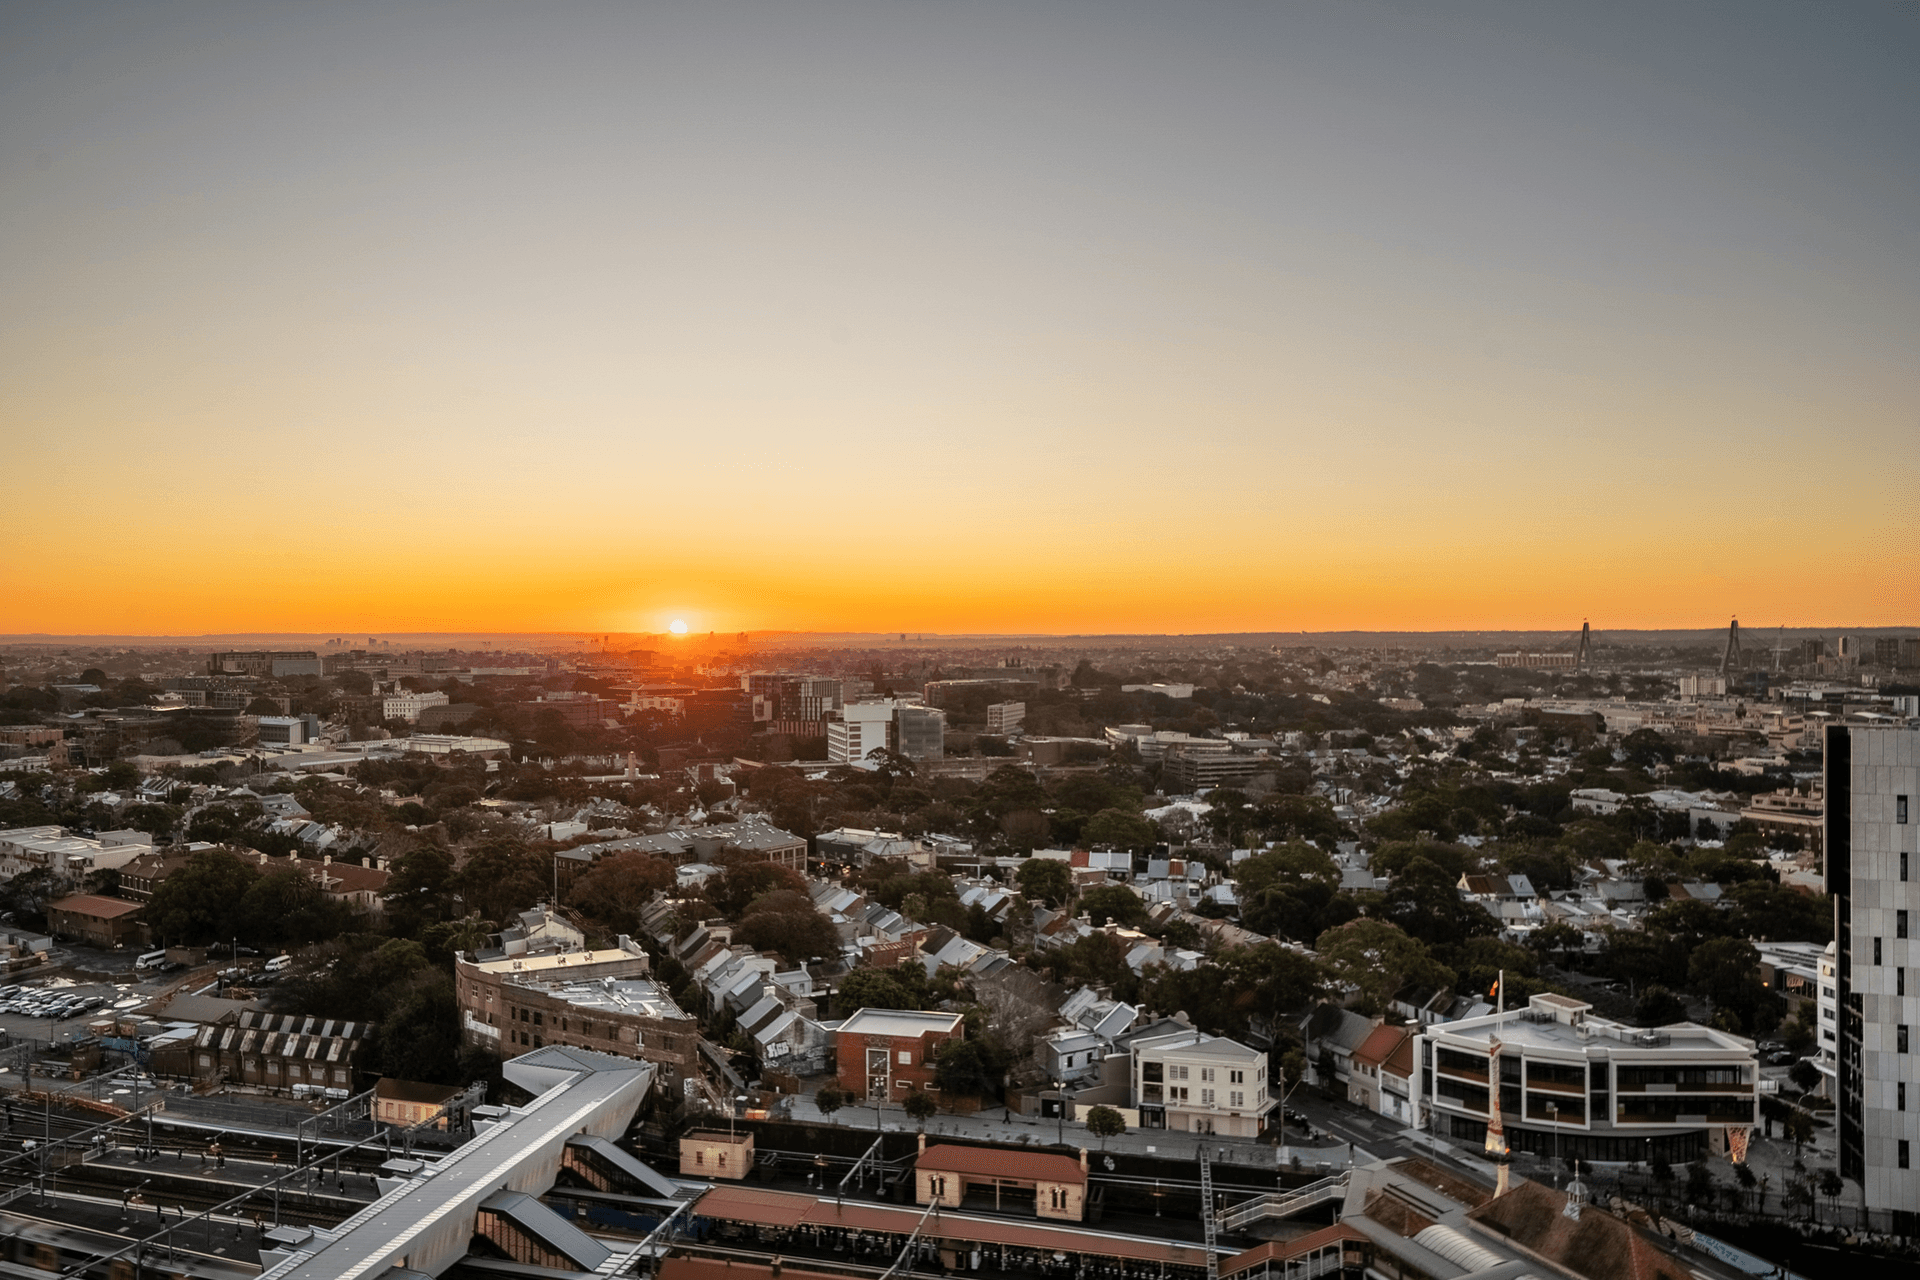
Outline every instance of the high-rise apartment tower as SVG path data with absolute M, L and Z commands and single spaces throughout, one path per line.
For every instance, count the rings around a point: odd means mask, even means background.
M 1824 782 L 1826 882 L 1835 902 L 1839 1172 L 1862 1183 L 1867 1208 L 1905 1213 L 1892 1229 L 1914 1235 L 1920 1208 L 1920 934 L 1920 854 L 1912 805 L 1920 795 L 1920 727 L 1834 725 L 1825 730 Z

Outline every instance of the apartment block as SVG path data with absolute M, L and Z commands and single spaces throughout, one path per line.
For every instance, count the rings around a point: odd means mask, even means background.
M 1914 1234 L 1920 1193 L 1920 1009 L 1920 954 L 1914 946 L 1920 905 L 1914 878 L 1920 871 L 1914 803 L 1920 796 L 1920 727 L 1829 726 L 1824 741 L 1825 851 L 1828 888 L 1834 899 L 1836 919 L 1834 982 L 1839 1029 L 1836 1074 L 1840 1173 L 1861 1183 L 1867 1209 L 1896 1210 L 1895 1231 Z
M 1252 1138 L 1265 1131 L 1275 1101 L 1268 1095 L 1267 1054 L 1229 1039 L 1188 1030 L 1138 1038 L 1131 1043 L 1132 1093 L 1141 1128 Z

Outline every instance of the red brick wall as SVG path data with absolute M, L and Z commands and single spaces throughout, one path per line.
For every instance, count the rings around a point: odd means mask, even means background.
M 915 1086 L 925 1089 L 934 1087 L 934 1059 L 945 1040 L 958 1037 L 931 1032 L 922 1037 L 888 1038 L 842 1033 L 837 1036 L 837 1079 L 840 1088 L 863 1100 L 868 1094 L 867 1049 L 885 1046 L 888 1054 L 888 1073 L 891 1078 L 890 1100 L 899 1101 Z M 912 1061 L 905 1065 L 898 1060 L 901 1051 L 910 1052 Z

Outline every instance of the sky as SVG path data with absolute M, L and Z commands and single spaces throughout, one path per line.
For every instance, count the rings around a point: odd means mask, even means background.
M 0 6 L 0 477 L 0 633 L 126 633 L 741 629 L 1016 632 L 1639 627 L 1920 624 L 1920 6 L 1901 3 L 1206 3 L 191 4 L 149 1 Z

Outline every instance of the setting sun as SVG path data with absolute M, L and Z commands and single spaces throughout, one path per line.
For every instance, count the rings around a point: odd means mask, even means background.
M 676 619 L 670 625 L 670 631 L 676 635 L 685 635 L 688 631 L 688 625 L 684 620 Z

